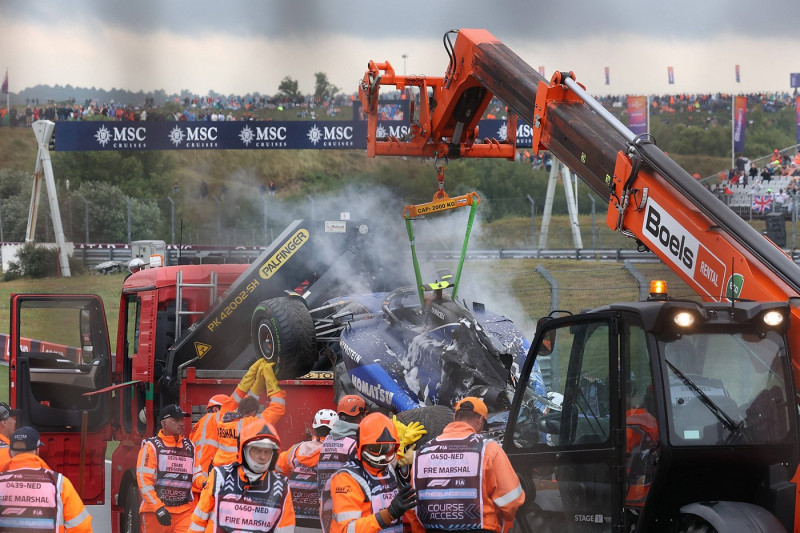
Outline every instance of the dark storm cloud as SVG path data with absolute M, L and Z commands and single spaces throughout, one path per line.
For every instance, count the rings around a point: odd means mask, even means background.
M 60 0 L 2 0 L 0 12 L 10 19 L 67 25 L 112 26 L 144 34 L 156 31 L 193 35 L 211 32 L 241 36 L 293 37 L 320 41 L 330 34 L 359 36 L 370 39 L 403 38 L 438 38 L 448 29 L 464 27 L 486 28 L 501 40 L 578 40 L 588 37 L 611 36 L 626 33 L 655 38 L 683 40 L 701 40 L 720 35 L 782 35 L 789 39 L 797 39 L 796 21 L 800 5 L 796 0 L 769 0 L 756 3 L 749 0 L 675 0 L 667 2 L 620 0 L 506 0 L 489 4 L 483 0 L 440 1 L 436 0 L 409 0 L 393 3 L 358 0 L 337 2 L 332 0 L 198 0 L 82 0 L 65 2 Z

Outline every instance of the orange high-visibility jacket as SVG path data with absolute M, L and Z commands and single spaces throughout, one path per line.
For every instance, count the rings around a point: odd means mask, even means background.
M 498 443 L 489 440 L 484 447 L 482 474 L 483 529 L 502 533 L 506 532 L 511 528 L 516 511 L 525 502 L 525 495 L 518 478 L 507 456 Z M 456 421 L 447 425 L 436 441 L 457 440 L 463 440 L 476 431 L 464 421 Z M 418 524 L 416 513 L 412 512 L 414 522 Z
M 43 474 L 52 479 L 55 485 L 56 497 L 60 499 L 60 505 L 56 505 L 56 509 L 49 509 L 39 510 L 47 515 L 50 510 L 55 517 L 56 525 L 55 531 L 59 533 L 92 533 L 91 516 L 86 510 L 81 498 L 68 478 L 50 469 L 46 462 L 35 454 L 25 452 L 11 458 L 5 465 L 5 469 L 0 475 L 0 486 L 4 485 L 3 481 L 17 480 L 31 483 L 24 483 L 28 487 L 24 489 L 14 489 L 24 491 L 21 497 L 30 496 L 36 498 L 47 497 L 40 491 L 45 490 L 45 483 L 41 483 Z M 3 513 L 4 502 L 0 502 L 0 515 L 4 515 L 8 529 L 14 528 L 12 524 L 14 516 Z M 37 490 L 29 487 L 35 483 L 40 486 Z M 0 493 L 9 492 L 0 488 Z M 35 506 L 42 508 L 41 504 Z
M 419 522 L 412 522 L 413 509 L 408 511 L 397 521 L 393 521 L 387 510 L 399 487 L 390 466 L 384 473 L 375 474 L 363 468 L 354 467 L 352 471 L 346 467 L 330 477 L 329 490 L 333 506 L 332 519 L 329 528 L 329 533 L 375 533 L 384 530 L 394 533 L 406 531 L 410 523 L 412 533 L 424 533 L 424 529 Z M 355 470 L 360 470 L 362 475 L 356 474 Z
M 208 477 L 211 464 L 218 448 L 217 433 L 217 427 L 225 413 L 236 410 L 239 402 L 248 393 L 237 387 L 234 392 L 216 413 L 207 413 L 196 423 L 189 437 L 195 447 L 193 482 L 192 492 L 200 493 Z
M 0 434 L 0 471 L 4 471 L 4 465 L 11 459 L 9 451 L 10 442 L 8 438 Z
M 247 492 L 241 488 L 253 485 L 247 477 L 242 466 L 237 465 L 233 467 L 214 468 L 202 493 L 192 516 L 192 521 L 189 531 L 195 533 L 215 533 L 222 530 L 217 528 L 220 517 L 218 495 L 225 489 L 230 497 L 232 490 L 243 500 Z M 290 490 L 287 485 L 281 508 L 281 515 L 277 525 L 269 531 L 276 533 L 292 533 L 295 528 L 295 515 L 292 503 Z M 234 474 L 229 472 L 230 478 L 224 483 L 216 480 L 226 468 L 234 468 L 239 481 L 234 490 L 230 487 L 236 483 L 227 483 L 235 479 Z M 273 481 L 277 480 L 281 483 L 289 483 L 284 476 L 268 470 L 259 479 L 263 480 L 270 475 Z M 241 509 L 242 518 L 258 518 L 246 509 Z M 257 531 L 268 530 L 250 526 L 248 530 Z M 233 518 L 225 514 L 228 519 Z M 273 483 L 272 487 L 277 489 Z M 223 474 L 221 479 L 225 479 Z
M 221 466 L 235 462 L 238 454 L 238 438 L 242 428 L 251 422 L 255 421 L 259 416 L 266 422 L 274 425 L 284 414 L 286 410 L 285 404 L 286 392 L 281 390 L 271 396 L 269 404 L 260 415 L 233 419 L 228 421 L 222 420 L 217 426 L 217 434 L 218 448 L 212 462 L 213 466 Z
M 138 456 L 136 473 L 138 486 L 142 497 L 142 503 L 140 507 L 140 512 L 154 512 L 166 504 L 158 495 L 156 491 L 156 484 L 158 472 L 158 452 L 150 439 L 146 439 L 143 443 Z M 163 431 L 159 431 L 158 436 L 167 447 L 178 448 L 184 448 L 185 437 L 181 435 L 175 436 L 166 436 Z M 193 508 L 194 503 L 191 499 L 186 503 L 168 507 L 169 512 L 179 513 Z M 186 443 L 191 446 L 190 442 Z

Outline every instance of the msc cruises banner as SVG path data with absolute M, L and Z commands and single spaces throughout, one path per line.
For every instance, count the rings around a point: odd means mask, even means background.
M 68 121 L 56 123 L 55 136 L 55 151 L 195 150 L 224 149 L 259 150 L 286 149 L 366 149 L 367 122 L 359 120 L 348 121 L 234 121 L 226 122 L 196 121 L 135 122 L 99 121 L 76 122 Z M 479 137 L 501 140 L 507 140 L 506 120 L 482 120 L 479 124 Z M 410 132 L 408 120 L 391 120 L 378 123 L 377 138 L 387 136 L 402 137 Z M 530 126 L 519 121 L 517 128 L 517 147 L 531 147 L 532 135 Z

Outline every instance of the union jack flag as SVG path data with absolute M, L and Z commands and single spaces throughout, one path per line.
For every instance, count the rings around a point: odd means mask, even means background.
M 752 209 L 757 212 L 762 213 L 771 210 L 773 198 L 769 195 L 764 195 L 762 196 L 754 196 L 752 202 Z

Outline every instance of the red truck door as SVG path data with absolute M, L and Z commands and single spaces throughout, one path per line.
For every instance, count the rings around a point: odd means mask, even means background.
M 17 417 L 17 427 L 30 426 L 37 429 L 45 446 L 40 449 L 41 456 L 51 467 L 69 478 L 87 504 L 104 504 L 104 473 L 106 446 L 111 434 L 112 404 L 115 400 L 111 393 L 91 394 L 111 386 L 111 367 L 112 361 L 105 315 L 101 298 L 93 295 L 65 295 L 11 294 L 10 401 L 21 412 Z

